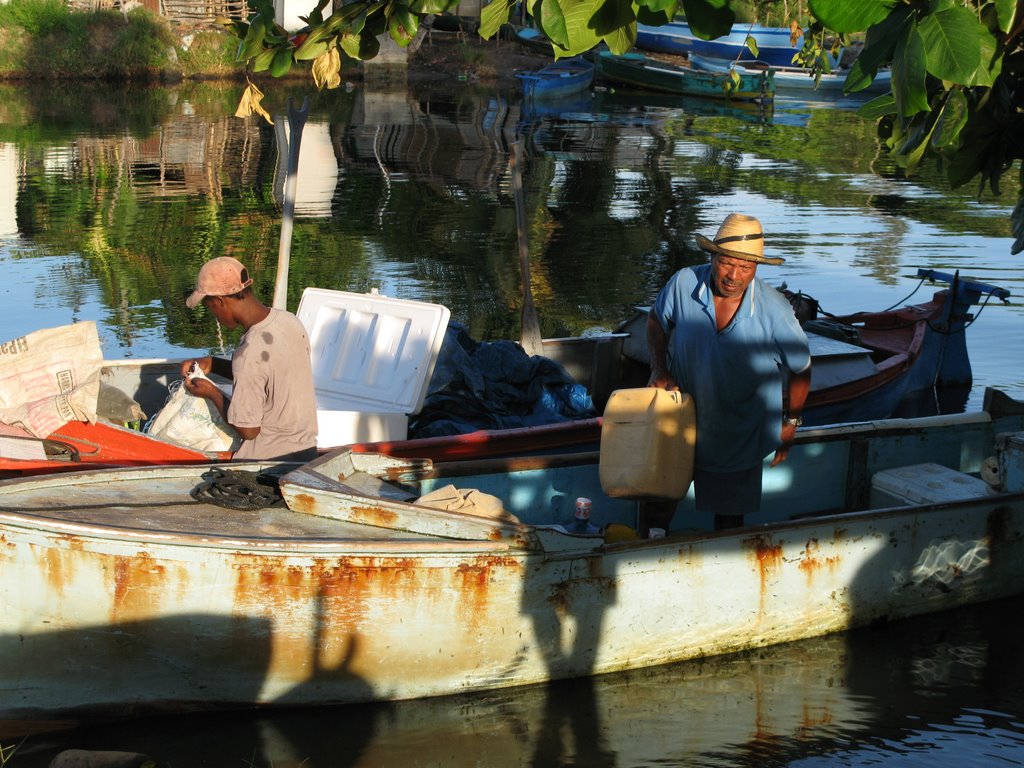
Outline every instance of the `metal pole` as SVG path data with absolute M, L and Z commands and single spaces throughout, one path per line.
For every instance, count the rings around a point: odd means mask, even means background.
M 308 114 L 308 99 L 304 98 L 302 107 L 296 110 L 293 100 L 288 98 L 288 122 L 289 126 L 287 175 L 285 180 L 282 219 L 279 244 L 278 265 L 272 306 L 277 309 L 287 309 L 287 292 L 291 245 L 293 228 L 299 154 L 302 133 Z
M 523 300 L 521 320 L 521 332 L 520 345 L 530 356 L 542 354 L 542 339 L 537 311 L 533 302 L 530 280 L 530 268 L 525 215 L 525 206 L 521 168 L 522 138 L 511 144 L 510 165 L 515 206 Z

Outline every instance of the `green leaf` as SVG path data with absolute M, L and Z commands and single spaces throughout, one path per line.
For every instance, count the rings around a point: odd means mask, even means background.
M 273 61 L 275 55 L 277 51 L 274 49 L 263 49 L 252 58 L 252 68 L 254 72 L 261 72 L 269 69 Z
M 339 37 L 338 47 L 348 56 L 355 59 L 360 59 L 361 35 L 357 34 L 347 33 Z
M 968 120 L 968 105 L 966 97 L 960 88 L 955 88 L 949 92 L 936 120 L 931 139 L 931 147 L 940 153 L 958 150 L 961 144 L 961 133 Z
M 365 24 L 362 31 L 378 39 L 384 33 L 387 28 L 387 18 L 384 12 L 384 3 L 379 3 L 367 9 L 365 16 Z M 369 50 L 364 40 L 363 51 Z M 374 51 L 379 50 L 379 44 L 374 47 Z M 363 34 L 364 39 L 367 34 Z
M 664 10 L 653 10 L 644 5 L 637 5 L 636 14 L 638 23 L 654 26 L 661 26 L 669 22 L 672 17 Z
M 266 25 L 263 17 L 256 15 L 250 19 L 250 25 L 245 37 L 240 44 L 237 54 L 238 61 L 248 61 L 255 56 L 261 51 L 266 30 Z
M 740 87 L 741 81 L 739 73 L 733 67 L 729 71 L 729 79 L 725 86 L 725 90 L 727 93 L 731 93 L 735 91 Z
M 370 11 L 363 3 L 352 3 L 343 6 L 341 10 L 329 17 L 322 28 L 326 36 L 333 34 L 342 27 L 360 18 L 365 19 L 366 14 Z
M 365 34 L 360 36 L 360 43 L 357 58 L 363 61 L 373 59 L 379 53 L 380 47 L 380 32 L 375 33 Z
M 928 114 L 919 118 L 907 135 L 906 141 L 898 148 L 897 154 L 902 155 L 905 172 L 909 175 L 915 171 L 929 146 L 931 134 L 934 126 Z
M 540 0 L 540 25 L 546 35 L 555 45 L 564 50 L 569 49 L 569 35 L 564 13 L 561 4 L 556 0 Z
M 1013 26 L 1016 18 L 1017 9 L 1020 5 L 1014 0 L 994 0 L 994 5 L 997 13 L 999 30 L 1007 34 Z
M 407 6 L 395 6 L 388 23 L 389 36 L 401 47 L 405 47 L 412 42 L 418 28 L 419 21 L 416 15 L 412 13 Z
M 313 28 L 302 42 L 296 49 L 293 56 L 297 60 L 308 60 L 315 59 L 324 52 L 328 47 L 324 41 L 328 34 L 326 25 Z
M 367 17 L 366 13 L 360 13 L 352 19 L 347 33 L 360 36 L 366 27 Z
M 895 98 L 890 94 L 883 94 L 863 104 L 857 111 L 858 116 L 868 120 L 878 120 L 888 115 L 896 114 L 897 110 Z
M 977 70 L 981 56 L 978 46 L 980 21 L 971 10 L 963 7 L 953 7 L 925 16 L 919 23 L 920 34 L 927 52 L 927 70 L 940 79 L 957 83 L 967 83 Z
M 249 28 L 249 23 L 230 19 L 224 16 L 217 16 L 215 20 L 216 24 L 222 27 L 241 41 L 244 39 Z
M 753 36 L 748 34 L 745 38 L 744 43 L 745 46 L 755 59 L 759 57 L 759 49 L 756 40 Z
M 277 77 L 281 77 L 285 75 L 289 72 L 293 62 L 292 55 L 292 49 L 287 46 L 277 50 L 273 57 L 270 69 L 272 76 Z
M 826 27 L 836 32 L 847 33 L 863 31 L 885 19 L 897 4 L 896 0 L 810 0 L 808 7 L 812 15 Z
M 665 21 L 660 23 L 667 23 L 675 18 L 678 0 L 637 0 L 636 5 L 636 11 L 638 18 L 642 13 L 649 12 L 652 14 L 663 14 Z
M 949 158 L 945 167 L 947 180 L 953 188 L 960 187 L 974 179 L 984 169 L 988 145 L 979 143 L 964 142 L 960 150 Z
M 458 0 L 416 0 L 409 5 L 412 12 L 423 15 L 440 15 L 453 9 L 458 6 Z
M 478 31 L 480 36 L 485 39 L 489 39 L 496 34 L 503 25 L 507 23 L 512 9 L 515 5 L 515 0 L 494 0 L 482 8 L 480 12 L 480 26 Z
M 602 38 L 595 27 L 593 19 L 605 0 L 559 0 L 562 10 L 567 39 L 564 48 L 564 53 L 559 52 L 559 56 L 575 56 L 586 52 L 597 46 L 601 42 Z M 610 37 L 615 41 L 615 34 L 610 33 Z
M 593 28 L 598 36 L 610 35 L 624 27 L 632 26 L 635 28 L 636 16 L 630 4 L 619 2 L 615 0 L 605 0 L 597 9 L 589 21 L 589 26 Z
M 616 54 L 621 55 L 631 50 L 636 44 L 637 33 L 636 24 L 624 26 L 602 38 L 612 52 Z
M 896 10 L 884 20 L 868 28 L 865 37 L 865 45 L 855 62 L 865 72 L 877 73 L 878 68 L 891 63 L 895 52 L 896 47 L 906 34 L 906 28 L 914 22 L 913 10 L 909 7 L 903 7 Z
M 723 36 L 729 33 L 735 21 L 735 14 L 726 0 L 682 0 L 684 13 L 694 34 L 703 39 L 708 40 Z
M 980 59 L 978 67 L 973 75 L 966 84 L 973 86 L 992 87 L 1002 71 L 1003 56 L 999 54 L 999 47 L 995 38 L 984 26 L 978 26 Z
M 868 87 L 873 82 L 876 73 L 866 71 L 858 58 L 854 63 L 847 75 L 843 87 L 844 93 L 853 93 L 861 91 Z
M 307 18 L 308 18 L 307 23 L 311 26 L 316 26 L 323 23 L 323 11 L 331 0 L 319 0 L 316 6 Z
M 294 59 L 298 61 L 311 60 L 318 58 L 327 51 L 330 46 L 327 42 L 317 41 L 311 42 L 307 39 L 303 44 L 296 49 L 293 55 Z
M 906 30 L 905 35 L 896 49 L 892 69 L 892 82 L 891 89 L 896 101 L 898 114 L 903 117 L 910 117 L 920 112 L 930 111 L 925 84 L 926 80 L 926 57 L 924 41 L 914 25 Z
M 254 10 L 256 14 L 260 15 L 264 20 L 273 20 L 275 16 L 275 10 L 273 0 L 250 0 L 249 5 L 250 9 Z

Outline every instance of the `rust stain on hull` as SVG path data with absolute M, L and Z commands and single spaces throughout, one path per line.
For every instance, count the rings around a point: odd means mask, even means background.
M 755 567 L 759 576 L 760 588 L 760 600 L 759 613 L 763 614 L 768 596 L 768 583 L 773 574 L 779 572 L 783 563 L 783 547 L 781 542 L 772 543 L 765 536 L 755 536 L 744 541 L 744 547 L 752 552 Z
M 352 520 L 355 522 L 377 527 L 388 528 L 395 528 L 398 517 L 396 513 L 379 507 L 367 506 L 351 506 Z
M 819 572 L 827 569 L 830 574 L 834 576 L 841 559 L 837 556 L 820 557 L 820 543 L 816 537 L 808 540 L 805 546 L 803 556 L 798 564 L 798 568 L 805 574 L 808 588 L 813 587 L 814 576 Z

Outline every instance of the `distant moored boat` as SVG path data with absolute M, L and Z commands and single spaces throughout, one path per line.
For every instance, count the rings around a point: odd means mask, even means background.
M 760 60 L 774 67 L 791 67 L 794 63 L 794 56 L 802 49 L 803 39 L 792 42 L 792 34 L 790 28 L 735 24 L 730 33 L 713 40 L 704 40 L 696 35 L 685 21 L 675 21 L 659 26 L 638 24 L 636 47 L 647 50 L 687 56 L 693 54 L 724 59 L 745 61 Z M 758 50 L 757 56 L 747 48 L 746 43 L 748 36 L 755 40 Z M 833 66 L 838 66 L 838 60 L 833 60 Z

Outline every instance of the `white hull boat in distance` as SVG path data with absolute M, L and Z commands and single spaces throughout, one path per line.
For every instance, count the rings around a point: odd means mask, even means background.
M 764 646 L 1018 594 L 1024 585 L 1024 405 L 990 389 L 984 411 L 945 417 L 863 423 L 800 431 L 787 463 L 766 471 L 763 509 L 742 528 L 714 533 L 684 498 L 666 539 L 636 540 L 617 534 L 636 523 L 638 499 L 611 497 L 602 490 L 595 452 L 457 462 L 403 459 L 341 448 L 303 466 L 220 465 L 220 470 L 277 470 L 282 503 L 257 509 L 228 509 L 192 495 L 208 466 L 136 467 L 12 479 L 0 483 L 0 684 L 4 689 L 0 721 L 79 720 L 196 710 L 397 700 L 494 689 L 646 666 Z M 580 495 L 592 499 L 592 522 L 604 534 L 569 534 L 562 529 Z M 435 499 L 446 496 L 457 503 L 443 509 Z

